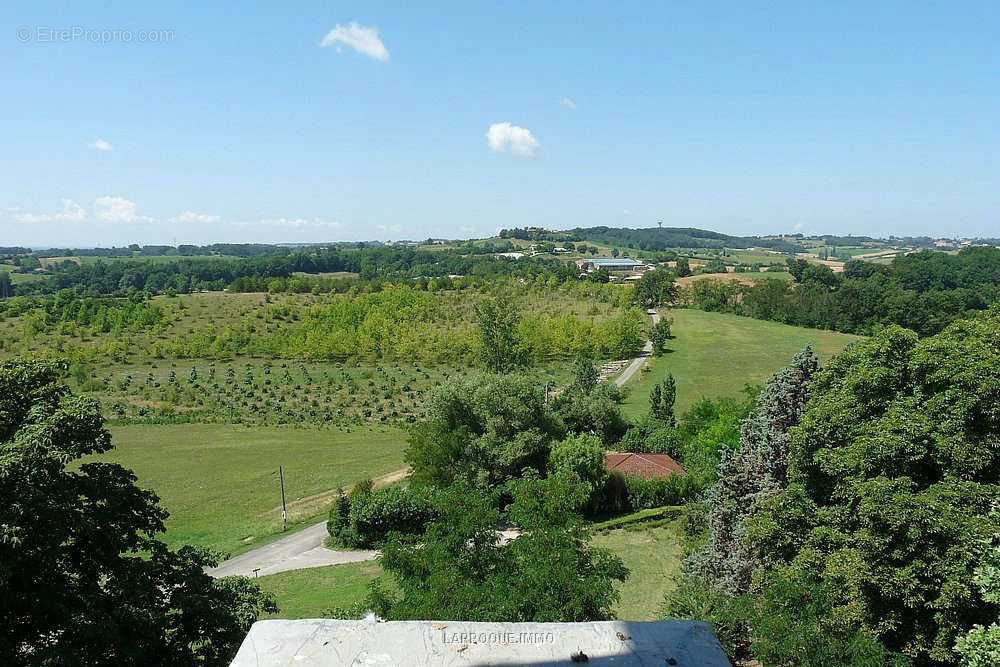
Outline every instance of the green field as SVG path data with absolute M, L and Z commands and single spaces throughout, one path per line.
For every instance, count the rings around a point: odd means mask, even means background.
M 640 373 L 639 378 L 629 383 L 630 394 L 622 407 L 626 415 L 635 418 L 648 411 L 648 396 L 653 386 L 672 372 L 677 383 L 676 412 L 680 414 L 703 396 L 712 397 L 737 394 L 748 383 L 761 383 L 771 374 L 788 364 L 796 353 L 810 342 L 821 361 L 826 361 L 860 336 L 798 327 L 733 315 L 686 309 L 675 309 L 666 315 L 673 320 L 674 339 L 669 344 L 670 352 L 649 360 L 649 371 Z
M 597 532 L 592 539 L 592 545 L 607 548 L 619 556 L 631 573 L 627 581 L 620 585 L 621 600 L 613 607 L 617 618 L 624 620 L 655 620 L 665 595 L 675 586 L 673 576 L 680 571 L 683 554 L 683 536 L 679 518 L 675 515 L 667 518 L 650 522 L 634 523 L 621 528 Z
M 279 536 L 281 526 L 278 466 L 283 466 L 290 527 L 305 526 L 329 509 L 330 500 L 327 496 L 308 501 L 308 497 L 403 468 L 404 431 L 388 427 L 368 427 L 353 429 L 307 429 L 287 427 L 244 427 L 214 424 L 184 424 L 176 425 L 135 425 L 110 428 L 115 449 L 101 457 L 134 469 L 141 487 L 153 490 L 170 513 L 165 540 L 172 548 L 188 543 L 236 554 Z
M 383 572 L 376 562 L 361 562 L 292 571 L 256 578 L 255 583 L 274 595 L 279 607 L 279 613 L 264 618 L 296 619 L 322 617 L 328 609 L 347 608 L 364 599 L 367 593 L 369 582 L 377 578 Z

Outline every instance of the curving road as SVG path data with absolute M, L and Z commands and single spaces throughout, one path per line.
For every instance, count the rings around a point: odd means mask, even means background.
M 624 386 L 642 367 L 648 357 L 651 356 L 653 349 L 653 344 L 651 340 L 647 340 L 639 356 L 634 359 L 615 381 L 615 384 L 620 387 Z M 655 311 L 651 309 L 646 312 L 651 315 L 654 327 L 659 321 L 661 316 Z
M 323 543 L 327 535 L 326 522 L 323 521 L 227 560 L 205 571 L 212 577 L 239 576 L 260 576 L 293 570 L 371 560 L 377 557 L 377 552 L 365 550 L 335 550 L 326 548 Z M 379 488 L 404 479 L 409 475 L 409 469 L 405 468 L 373 479 L 374 487 Z
M 363 561 L 374 560 L 378 555 L 378 551 L 362 550 L 340 551 L 327 548 L 323 544 L 327 534 L 326 525 L 324 521 L 227 560 L 216 567 L 205 571 L 212 577 L 239 576 L 262 576 L 286 571 Z M 652 352 L 652 341 L 648 340 L 639 356 L 634 359 L 615 381 L 616 386 L 622 387 L 640 370 Z M 375 487 L 384 486 L 403 479 L 409 474 L 409 469 L 403 469 L 375 479 Z M 647 311 L 651 315 L 654 326 L 659 320 L 659 313 Z M 504 539 L 511 539 L 517 533 L 504 534 Z

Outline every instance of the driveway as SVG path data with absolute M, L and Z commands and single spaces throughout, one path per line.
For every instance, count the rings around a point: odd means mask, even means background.
M 642 367 L 648 357 L 651 356 L 653 349 L 653 344 L 651 340 L 647 340 L 639 356 L 634 359 L 615 381 L 615 384 L 620 387 L 624 386 Z M 650 313 L 654 327 L 660 321 L 660 315 L 655 312 Z

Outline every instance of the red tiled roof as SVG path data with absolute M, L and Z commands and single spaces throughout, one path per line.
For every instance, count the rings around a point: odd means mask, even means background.
M 607 452 L 605 456 L 605 466 L 607 470 L 618 470 L 627 475 L 637 476 L 647 479 L 667 477 L 673 474 L 686 474 L 683 468 L 667 454 L 628 453 Z

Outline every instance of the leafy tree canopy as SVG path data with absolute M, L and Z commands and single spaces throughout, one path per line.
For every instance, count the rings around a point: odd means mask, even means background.
M 573 475 L 557 475 L 544 480 L 526 478 L 511 485 L 515 500 L 507 515 L 524 533 L 503 545 L 497 529 L 503 516 L 491 498 L 461 482 L 440 496 L 438 510 L 441 517 L 430 524 L 419 546 L 394 539 L 383 546 L 381 564 L 398 582 L 399 594 L 375 585 L 368 602 L 378 615 L 391 620 L 423 619 L 526 622 L 567 622 L 612 619 L 612 605 L 619 598 L 613 583 L 626 580 L 628 571 L 617 556 L 588 544 L 589 538 L 575 509 L 587 492 Z
M 66 363 L 17 361 L 0 364 L 0 624 L 0 663 L 11 665 L 226 665 L 259 613 L 277 611 L 273 600 L 245 578 L 211 579 L 203 569 L 216 564 L 216 555 L 190 546 L 172 552 L 156 538 L 167 515 L 153 493 L 137 488 L 134 473 L 118 465 L 93 461 L 77 465 L 79 459 L 108 451 L 112 446 L 96 401 L 74 395 L 58 380 L 66 370 Z
M 530 378 L 511 375 L 506 376 L 489 375 L 480 377 L 449 380 L 436 390 L 428 400 L 427 421 L 414 427 L 405 458 L 412 465 L 414 482 L 444 487 L 462 478 L 477 487 L 488 488 L 519 476 L 524 467 L 544 470 L 552 440 L 563 437 L 566 428 L 545 403 L 543 388 Z
M 817 375 L 811 387 L 813 397 L 791 437 L 787 489 L 762 505 L 762 511 L 748 522 L 747 538 L 770 563 L 814 574 L 837 592 L 833 615 L 853 623 L 891 648 L 923 661 L 952 662 L 957 633 L 995 617 L 995 607 L 983 597 L 973 578 L 984 540 L 997 533 L 1000 525 L 989 513 L 1000 492 L 1000 309 L 994 308 L 978 318 L 956 322 L 940 334 L 919 342 L 915 333 L 893 326 L 843 353 Z

